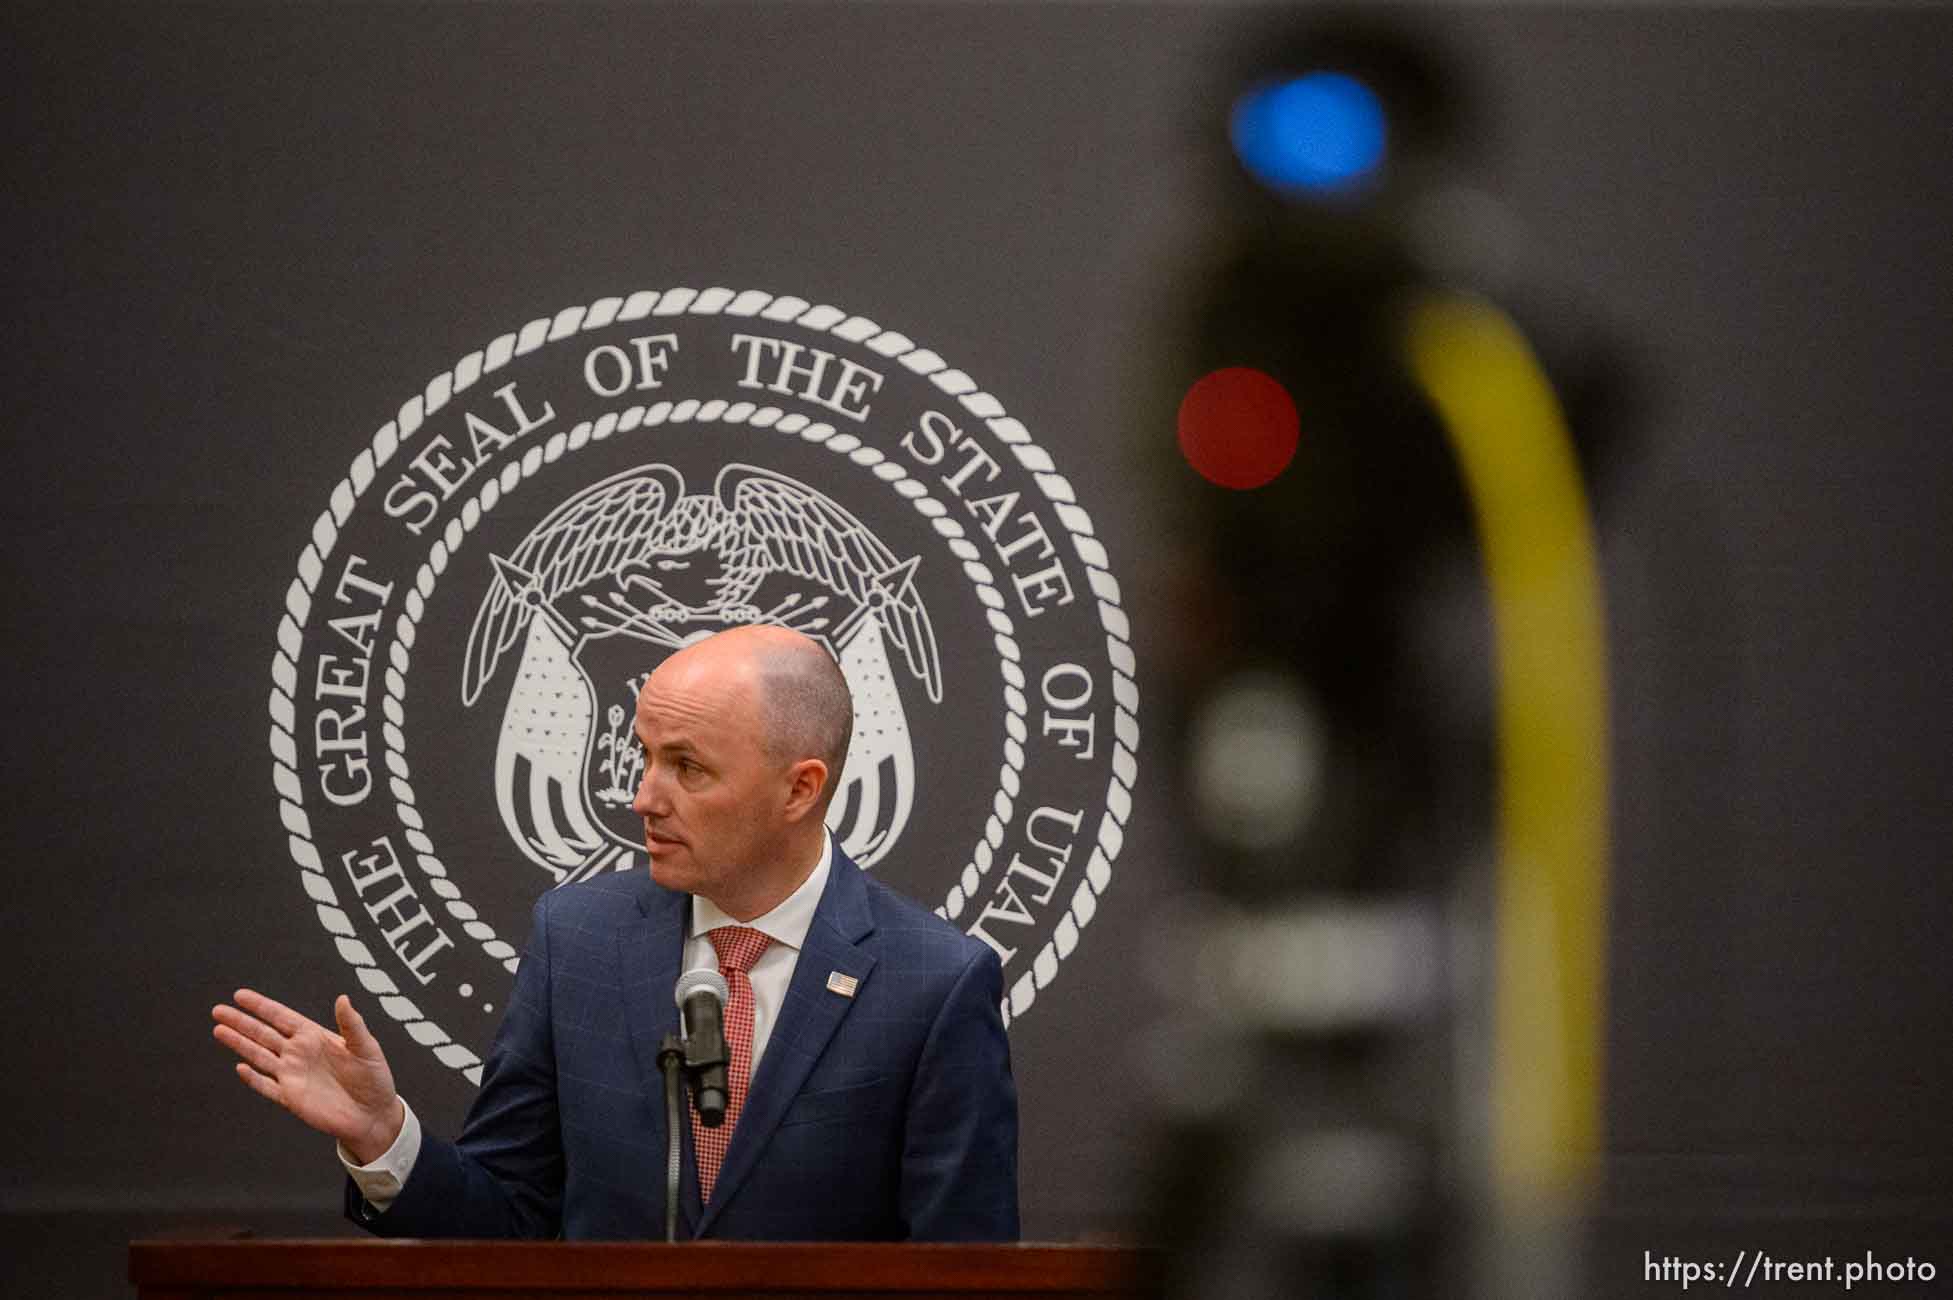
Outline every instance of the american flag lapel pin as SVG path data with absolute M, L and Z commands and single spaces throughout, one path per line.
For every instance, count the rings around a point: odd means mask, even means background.
M 831 991 L 844 997 L 851 998 L 855 995 L 858 985 L 858 978 L 838 971 L 832 971 L 827 980 L 826 987 Z

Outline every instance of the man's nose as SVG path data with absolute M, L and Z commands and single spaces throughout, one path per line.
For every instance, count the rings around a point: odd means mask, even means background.
M 647 761 L 637 787 L 631 805 L 634 813 L 643 818 L 661 815 L 669 811 L 656 764 Z

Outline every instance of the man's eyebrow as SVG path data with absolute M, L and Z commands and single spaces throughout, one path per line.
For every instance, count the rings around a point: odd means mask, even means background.
M 691 739 L 684 737 L 678 737 L 661 742 L 655 747 L 658 751 L 669 753 L 696 752 L 696 747 Z M 633 737 L 641 748 L 650 749 L 654 747 L 648 745 L 640 733 L 633 729 Z

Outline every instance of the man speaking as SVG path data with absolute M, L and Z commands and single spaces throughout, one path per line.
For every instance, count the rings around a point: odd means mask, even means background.
M 340 1143 L 350 1217 L 383 1236 L 662 1238 L 667 1137 L 657 1051 L 680 1017 L 672 995 L 682 972 L 709 966 L 727 980 L 728 1101 L 722 1127 L 684 1124 L 679 1223 L 689 1237 L 800 1240 L 1009 1240 L 1017 1237 L 1016 1100 L 1001 1017 L 1001 966 L 992 950 L 865 875 L 831 840 L 823 819 L 846 756 L 853 715 L 845 676 L 818 643 L 781 627 L 747 627 L 720 633 L 674 653 L 652 673 L 638 698 L 634 725 L 645 763 L 632 808 L 642 818 L 651 875 L 615 874 L 545 893 L 535 907 L 533 933 L 461 1137 L 452 1143 L 425 1131 L 397 1092 L 381 1048 L 345 995 L 335 1002 L 336 1033 L 249 989 L 213 1010 L 215 1038 L 237 1054 L 240 1079 Z

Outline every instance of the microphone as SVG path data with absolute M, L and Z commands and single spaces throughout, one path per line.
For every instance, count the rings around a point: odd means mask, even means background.
M 716 969 L 698 968 L 683 972 L 676 987 L 675 998 L 684 1028 L 686 1065 L 694 1080 L 695 1102 L 702 1125 L 715 1128 L 723 1124 L 728 1096 L 727 1072 L 728 1056 L 723 1029 L 723 1010 L 730 989 L 723 975 Z

